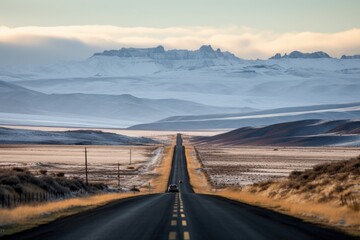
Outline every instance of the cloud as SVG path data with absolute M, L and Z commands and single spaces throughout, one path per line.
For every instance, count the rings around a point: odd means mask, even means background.
M 209 44 L 231 52 L 244 59 L 268 58 L 278 52 L 283 53 L 295 50 L 310 52 L 319 50 L 328 52 L 332 56 L 338 57 L 344 54 L 360 54 L 360 29 L 351 29 L 346 31 L 333 33 L 300 32 L 278 33 L 247 28 L 242 28 L 231 26 L 226 28 L 196 27 L 155 28 L 139 27 L 121 27 L 102 25 L 87 26 L 25 27 L 10 28 L 5 26 L 0 26 L 0 64 L 29 63 L 50 63 L 58 61 L 79 60 L 89 57 L 96 51 L 101 51 L 107 49 L 117 49 L 123 47 L 150 47 L 163 44 L 167 49 L 196 49 L 205 44 Z

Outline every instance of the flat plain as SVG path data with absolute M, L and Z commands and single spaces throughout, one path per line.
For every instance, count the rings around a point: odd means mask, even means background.
M 224 147 L 209 145 L 198 145 L 196 148 L 212 185 L 219 188 L 241 186 L 280 177 L 287 177 L 291 171 L 308 169 L 318 164 L 342 160 L 347 160 L 353 157 L 360 155 L 360 148 L 330 147 L 253 147 L 255 146 L 248 147 L 244 146 L 238 147 Z
M 48 174 L 65 173 L 65 176 L 74 177 L 85 179 L 85 146 L 87 150 L 89 182 L 101 182 L 115 186 L 117 185 L 117 170 L 118 162 L 120 165 L 120 172 L 121 186 L 127 188 L 134 185 L 141 186 L 147 183 L 146 181 L 151 177 L 151 172 L 161 159 L 164 147 L 160 145 L 148 146 L 90 146 L 68 145 L 0 145 L 0 166 L 3 168 L 10 168 L 19 167 L 27 169 L 39 175 L 41 170 L 46 170 Z M 131 165 L 130 162 L 130 150 L 131 152 Z

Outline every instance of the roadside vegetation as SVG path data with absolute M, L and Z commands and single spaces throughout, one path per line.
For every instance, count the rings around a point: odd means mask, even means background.
M 0 197 L 7 195 L 18 198 L 22 195 L 24 195 L 27 193 L 58 193 L 62 195 L 68 195 L 72 194 L 75 195 L 78 193 L 86 193 L 90 194 L 94 193 L 105 192 L 110 189 L 104 184 L 98 183 L 93 183 L 86 185 L 83 181 L 78 178 L 69 178 L 65 177 L 65 173 L 63 172 L 52 173 L 48 176 L 46 169 L 39 170 L 38 176 L 24 168 L 15 167 L 11 169 L 0 169 Z
M 303 171 L 294 171 L 286 178 L 280 178 L 241 187 L 232 187 L 216 189 L 210 183 L 209 178 L 194 147 L 187 146 L 186 154 L 189 173 L 191 183 L 197 193 L 217 195 L 242 202 L 267 208 L 287 214 L 302 218 L 302 219 L 323 224 L 341 229 L 353 235 L 360 235 L 360 156 L 349 160 L 325 164 L 317 165 L 310 169 Z

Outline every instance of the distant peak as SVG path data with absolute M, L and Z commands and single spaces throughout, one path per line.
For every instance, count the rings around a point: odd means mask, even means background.
M 319 51 L 311 53 L 303 53 L 299 51 L 296 50 L 288 54 L 285 53 L 282 57 L 280 53 L 275 54 L 273 57 L 269 58 L 272 59 L 276 59 L 289 58 L 293 59 L 302 58 L 307 59 L 324 58 L 331 58 L 330 55 L 322 51 Z
M 200 47 L 199 51 L 206 52 L 214 52 L 214 51 L 211 45 L 204 45 Z
M 360 54 L 356 54 L 358 55 L 354 55 L 350 56 L 352 55 L 346 56 L 348 55 L 342 55 L 341 59 L 360 59 Z
M 165 50 L 163 46 L 161 45 L 160 45 L 155 48 L 154 49 L 155 51 L 161 53 L 165 52 Z

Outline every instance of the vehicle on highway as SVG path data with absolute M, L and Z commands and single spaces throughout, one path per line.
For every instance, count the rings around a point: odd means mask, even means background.
M 179 189 L 177 185 L 175 184 L 170 184 L 168 188 L 168 192 L 179 192 Z
M 182 184 L 182 180 L 179 180 L 179 184 Z

